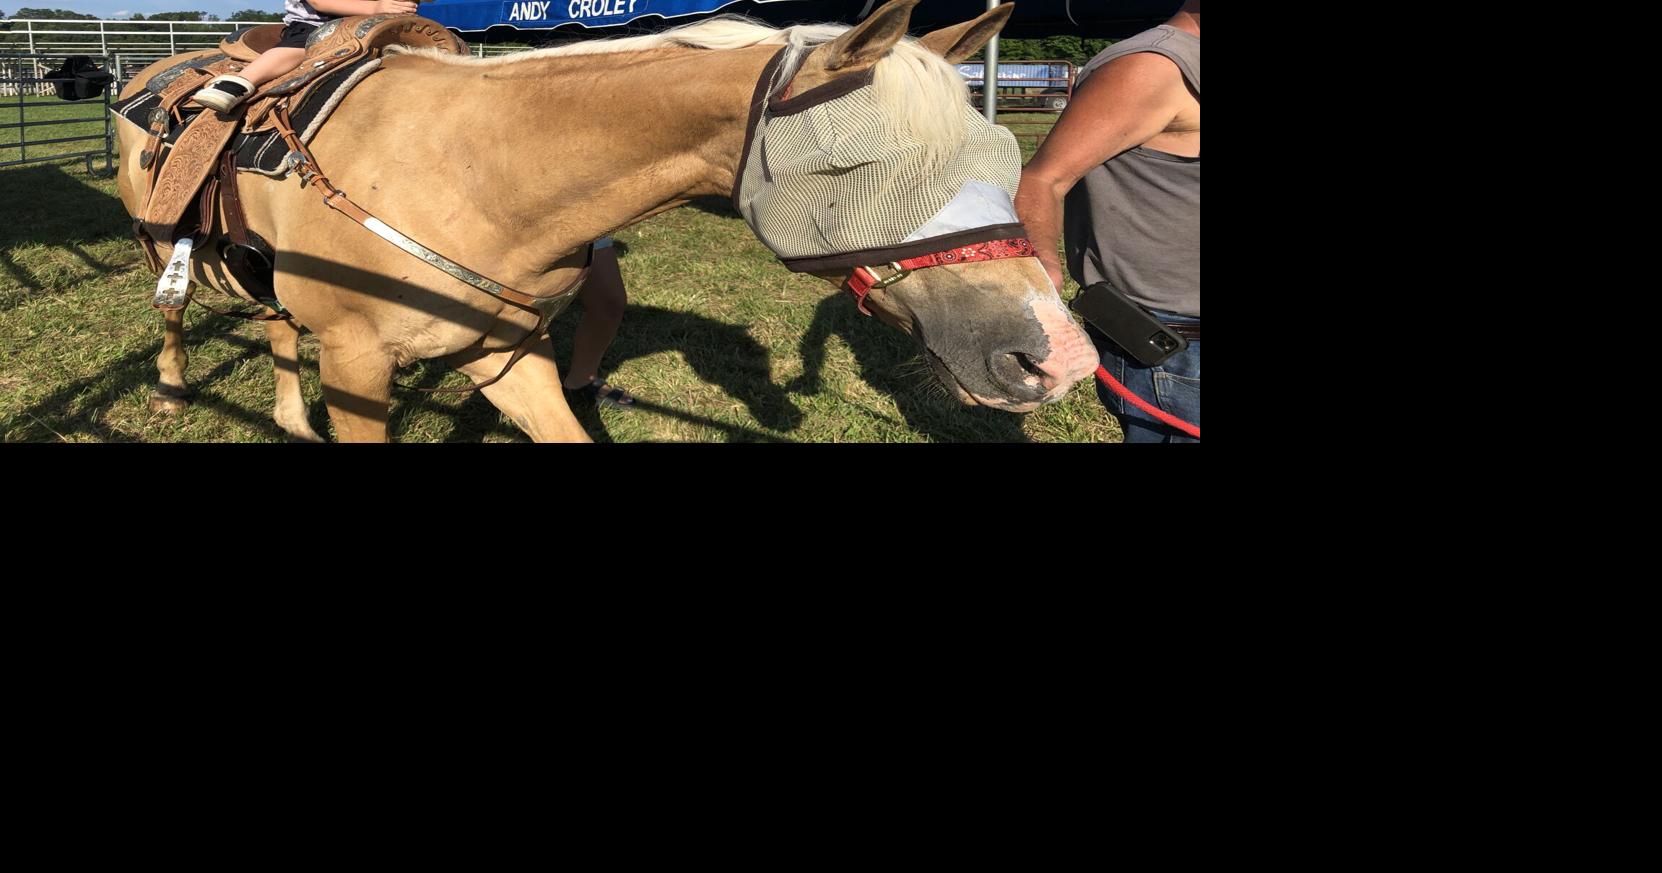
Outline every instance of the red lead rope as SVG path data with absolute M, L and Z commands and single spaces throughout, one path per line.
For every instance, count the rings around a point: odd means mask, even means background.
M 1112 391 L 1144 412 L 1154 417 L 1162 422 L 1195 438 L 1200 440 L 1200 431 L 1199 427 L 1177 418 L 1153 406 L 1135 394 L 1111 376 L 1105 368 L 1099 365 L 1096 371 L 1097 378 Z

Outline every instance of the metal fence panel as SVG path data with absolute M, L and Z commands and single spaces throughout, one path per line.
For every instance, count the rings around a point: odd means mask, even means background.
M 60 53 L 0 54 L 0 98 L 17 108 L 17 121 L 0 123 L 0 131 L 16 131 L 16 142 L 0 142 L 0 168 L 83 157 L 89 174 L 107 175 L 114 173 L 114 133 L 109 107 L 119 81 L 106 84 L 99 99 L 67 103 L 57 100 L 53 81 L 44 74 L 73 55 L 88 55 L 104 69 L 113 71 L 108 56 L 77 51 Z M 101 122 L 102 133 L 73 136 L 51 136 L 30 138 L 30 131 L 65 124 L 83 124 Z M 86 115 L 30 120 L 30 110 L 66 105 L 99 110 L 98 116 Z M 38 147 L 78 142 L 97 143 L 97 147 L 76 151 L 39 154 Z M 93 157 L 103 156 L 104 164 L 101 170 L 94 170 Z M 37 154 L 30 156 L 30 146 L 37 147 Z

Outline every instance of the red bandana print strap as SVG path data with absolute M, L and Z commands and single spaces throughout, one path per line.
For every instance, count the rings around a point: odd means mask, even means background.
M 1029 240 L 1022 238 L 1013 238 L 976 243 L 898 262 L 902 268 L 908 269 L 957 263 L 1036 256 L 1036 250 Z
M 1027 238 L 1010 238 L 976 243 L 900 261 L 891 265 L 899 268 L 899 273 L 886 279 L 880 279 L 867 267 L 856 267 L 844 285 L 856 298 L 859 310 L 866 315 L 872 315 L 863 302 L 873 287 L 883 287 L 905 277 L 911 270 L 934 266 L 1021 257 L 1036 257 L 1036 249 Z

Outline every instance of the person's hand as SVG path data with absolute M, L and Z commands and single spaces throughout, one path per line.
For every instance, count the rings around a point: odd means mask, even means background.
M 1064 280 L 1060 262 L 1054 255 L 1048 258 L 1040 255 L 1039 260 L 1058 294 L 1062 293 L 1064 286 Z
M 376 0 L 374 7 L 376 14 L 396 14 L 413 13 L 418 10 L 418 3 L 413 0 Z

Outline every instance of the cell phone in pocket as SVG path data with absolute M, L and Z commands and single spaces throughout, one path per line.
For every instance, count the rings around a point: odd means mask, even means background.
M 1124 350 L 1128 355 L 1146 366 L 1154 366 L 1187 348 L 1187 341 L 1107 282 L 1100 282 L 1081 289 L 1071 306 L 1084 319 Z

